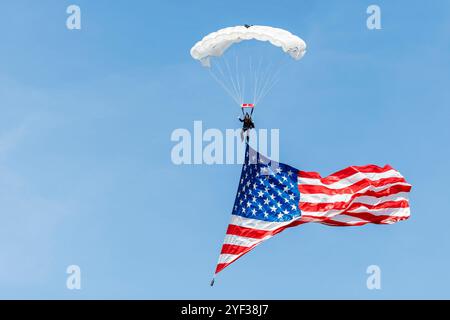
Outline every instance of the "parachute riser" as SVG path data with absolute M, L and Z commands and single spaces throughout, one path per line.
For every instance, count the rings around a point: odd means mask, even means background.
M 245 115 L 244 109 L 251 109 L 250 114 L 251 115 L 253 115 L 254 110 L 255 106 L 253 103 L 245 103 L 241 104 L 241 106 L 242 114 Z

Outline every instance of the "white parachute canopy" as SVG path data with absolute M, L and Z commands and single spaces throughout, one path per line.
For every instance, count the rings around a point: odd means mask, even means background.
M 206 36 L 192 47 L 190 53 L 193 58 L 200 61 L 203 66 L 208 68 L 212 76 L 239 105 L 246 103 L 258 104 L 279 80 L 279 73 L 286 62 L 282 63 L 287 57 L 292 61 L 301 59 L 306 51 L 306 44 L 301 38 L 283 29 L 266 26 L 250 26 L 246 25 L 221 29 Z M 272 49 L 266 48 L 269 46 L 277 49 L 276 54 L 272 52 L 271 56 L 267 55 Z

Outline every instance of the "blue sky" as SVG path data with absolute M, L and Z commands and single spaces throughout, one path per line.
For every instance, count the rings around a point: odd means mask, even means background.
M 450 298 L 450 210 L 448 185 L 450 73 L 450 4 L 446 1 L 419 2 L 403 1 L 375 1 L 381 7 L 382 30 L 369 31 L 366 27 L 368 1 L 224 1 L 220 2 L 202 1 L 12 1 L 0 5 L 0 191 L 0 298 L 138 298 L 235 299 L 368 298 Z M 204 35 L 219 28 L 247 23 L 278 26 L 301 36 L 308 44 L 308 53 L 271 93 L 254 116 L 260 128 L 280 128 L 280 160 L 301 170 L 319 171 L 324 176 L 350 165 L 391 163 L 412 183 L 410 220 L 390 226 L 367 226 L 359 228 L 334 228 L 310 224 L 286 231 L 260 246 L 221 273 L 214 288 L 208 287 L 229 219 L 241 168 L 237 165 L 174 165 L 170 158 L 172 130 L 179 128 L 192 129 L 194 120 L 202 120 L 205 128 L 236 128 L 238 109 L 213 80 L 189 55 L 189 48 Z M 65 26 L 67 6 L 74 3 L 82 8 L 82 30 L 70 32 Z M 82 267 L 82 290 L 67 290 L 65 268 L 73 263 Z M 382 290 L 373 291 L 366 289 L 366 266 L 378 264 L 382 271 Z

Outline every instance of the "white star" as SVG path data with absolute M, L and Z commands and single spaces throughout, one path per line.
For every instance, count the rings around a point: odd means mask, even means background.
M 252 215 L 256 215 L 256 211 L 257 213 L 256 209 L 252 209 Z
M 281 203 L 279 202 L 278 201 L 276 205 L 278 206 L 279 209 L 281 207 Z
M 282 192 L 278 190 L 277 192 L 278 196 L 282 197 L 280 196 L 282 196 Z
M 272 212 L 276 212 L 276 209 L 278 209 L 274 206 L 270 207 L 270 208 Z
M 297 208 L 297 207 L 294 203 L 293 205 L 292 203 L 291 208 L 293 211 L 298 209 Z
M 273 201 L 275 198 L 275 197 L 272 193 L 272 195 L 270 195 L 270 197 Z
M 256 202 L 256 197 L 253 197 L 252 200 L 252 202 Z
M 276 187 L 275 186 L 273 183 L 271 183 L 269 184 L 272 189 Z
M 242 199 L 238 202 L 240 202 L 240 205 L 242 205 L 243 201 Z
M 283 212 L 286 216 L 289 212 L 289 211 L 285 209 Z
M 264 187 L 266 188 L 264 189 L 267 194 L 269 192 L 269 188 L 268 187 Z
M 289 199 L 288 198 L 284 198 L 282 199 L 286 202 L 284 203 L 289 203 Z
M 282 176 L 282 178 L 280 178 L 284 181 L 288 181 L 287 180 L 286 176 Z
M 264 185 L 264 183 L 263 179 L 259 179 L 259 183 L 262 185 Z
M 289 189 L 288 185 L 287 187 L 286 185 L 283 189 L 284 192 L 287 192 Z
M 263 197 L 264 193 L 264 192 L 260 190 L 258 193 L 258 197 Z
M 283 214 L 279 213 L 281 214 L 278 214 L 278 219 L 282 220 L 281 219 L 283 218 Z
M 264 212 L 264 217 L 267 218 L 268 218 L 269 214 L 266 212 Z
M 293 173 L 290 169 L 287 173 L 289 177 L 293 174 Z
M 248 201 L 246 205 L 248 207 L 252 206 L 250 205 L 252 204 Z
M 255 182 L 253 185 L 253 189 L 256 190 L 257 186 L 257 184 Z
M 269 204 L 269 199 L 267 198 L 265 199 L 264 200 L 264 204 L 267 205 Z
M 245 214 L 246 210 L 243 206 L 241 210 L 242 212 L 243 213 Z
M 282 172 L 282 169 L 279 167 L 276 168 L 276 173 L 278 174 Z
M 259 210 L 263 210 L 261 209 L 263 208 L 261 204 L 258 204 L 258 205 Z
M 247 181 L 246 186 L 249 187 L 251 183 L 250 181 Z
M 290 187 L 293 188 L 294 187 L 293 183 L 290 183 Z
M 294 200 L 295 198 L 296 197 L 292 194 L 289 195 L 290 200 Z

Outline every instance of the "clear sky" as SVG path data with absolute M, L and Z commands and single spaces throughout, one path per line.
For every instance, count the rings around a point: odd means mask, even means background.
M 450 193 L 449 189 L 450 89 L 450 5 L 448 1 L 219 1 L 56 1 L 16 1 L 0 4 L 0 298 L 204 298 L 211 299 L 268 298 L 273 299 L 328 298 L 450 298 Z M 395 225 L 336 228 L 311 224 L 288 230 L 267 241 L 221 273 L 212 289 L 209 285 L 230 216 L 241 168 L 237 165 L 174 165 L 171 160 L 171 133 L 178 128 L 192 129 L 194 120 L 202 120 L 205 128 L 237 128 L 239 109 L 189 54 L 190 47 L 204 35 L 220 28 L 246 23 L 278 26 L 289 30 L 306 40 L 309 50 L 290 76 L 282 80 L 256 112 L 255 119 L 260 128 L 280 128 L 280 160 L 299 169 L 317 171 L 324 176 L 350 165 L 391 164 L 414 186 L 410 196 L 411 218 Z M 74 3 L 82 8 L 82 30 L 66 29 L 66 7 Z M 382 290 L 366 289 L 366 268 L 374 263 L 382 269 Z M 381 7 L 382 30 L 366 29 L 366 7 L 374 3 Z M 81 266 L 81 291 L 66 289 L 66 267 L 73 264 Z

